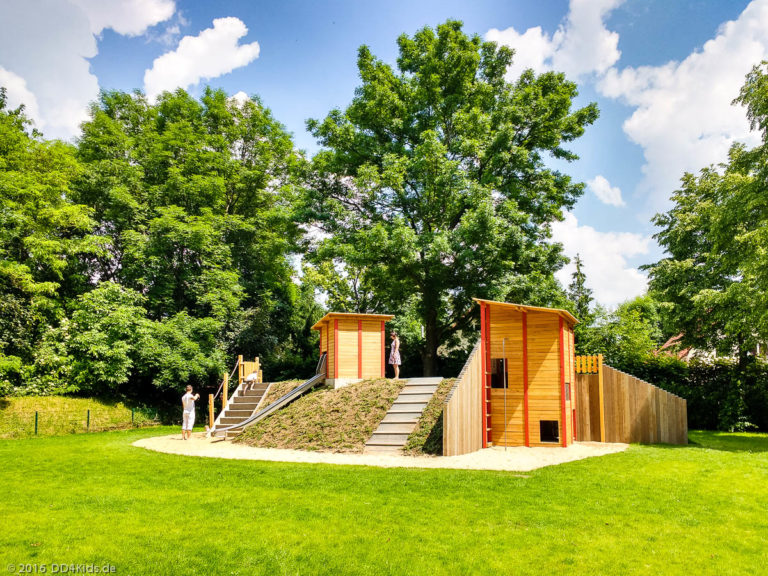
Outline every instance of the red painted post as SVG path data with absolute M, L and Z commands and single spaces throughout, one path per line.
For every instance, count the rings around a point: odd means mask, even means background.
M 362 321 L 360 318 L 358 321 L 358 378 L 362 378 Z
M 334 322 L 334 379 L 338 379 L 338 368 L 339 364 L 338 349 L 338 319 L 335 319 Z
M 325 346 L 327 356 L 326 357 L 326 378 L 330 377 L 329 376 L 329 363 L 328 356 L 330 356 L 329 344 L 330 330 L 330 323 L 326 322 L 325 330 L 326 338 L 326 348 Z
M 559 317 L 559 345 L 560 367 L 561 408 L 561 420 L 562 424 L 561 439 L 561 445 L 566 448 L 567 445 L 566 405 L 565 400 L 565 378 L 564 353 L 563 330 L 563 321 L 562 317 Z
M 492 443 L 492 422 L 491 399 L 491 349 L 492 345 L 491 338 L 490 313 L 490 306 L 486 305 L 486 338 L 487 346 L 486 348 L 487 360 L 486 364 L 487 368 L 485 379 L 485 395 L 486 417 L 486 444 Z
M 527 333 L 527 312 L 523 311 L 522 314 L 522 333 L 523 355 L 523 374 L 524 396 L 524 439 L 526 448 L 530 446 L 529 402 L 528 364 Z
M 488 345 L 486 331 L 486 304 L 481 302 L 480 306 L 481 324 L 481 338 L 482 374 L 480 396 L 481 394 L 482 422 L 483 429 L 482 432 L 482 444 L 483 448 L 487 447 L 487 425 L 486 404 L 485 400 L 486 396 L 485 388 L 488 369 L 486 362 L 487 356 L 486 351 Z
M 386 338 L 385 337 L 385 322 L 381 320 L 381 377 L 384 378 L 385 376 Z

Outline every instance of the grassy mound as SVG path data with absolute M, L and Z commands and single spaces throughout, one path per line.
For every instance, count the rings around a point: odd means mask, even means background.
M 157 424 L 153 415 L 143 410 L 135 410 L 132 417 L 132 409 L 119 402 L 113 402 L 91 398 L 76 398 L 60 396 L 0 398 L 0 438 L 17 438 L 35 436 L 35 412 L 38 416 L 38 436 L 47 436 L 130 428 L 136 426 L 152 425 Z
M 444 402 L 456 379 L 452 378 L 443 380 L 438 386 L 437 390 L 424 410 L 415 429 L 410 435 L 403 450 L 406 454 L 415 455 L 442 455 L 443 435 L 443 408 Z
M 305 395 L 273 415 L 245 430 L 236 440 L 252 446 L 338 452 L 361 452 L 365 444 L 388 410 L 404 385 L 403 381 L 379 379 L 353 384 L 336 390 L 322 389 Z

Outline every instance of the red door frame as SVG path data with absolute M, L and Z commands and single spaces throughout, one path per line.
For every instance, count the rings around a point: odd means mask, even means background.
M 522 314 L 522 344 L 523 348 L 522 352 L 523 356 L 523 375 L 524 397 L 524 432 L 525 446 L 530 447 L 529 402 L 528 364 L 527 328 L 527 312 L 523 311 Z
M 563 329 L 563 318 L 559 316 L 559 345 L 560 367 L 561 408 L 561 420 L 562 424 L 561 439 L 561 445 L 566 448 L 567 445 L 567 429 L 566 418 L 565 373 L 564 352 Z

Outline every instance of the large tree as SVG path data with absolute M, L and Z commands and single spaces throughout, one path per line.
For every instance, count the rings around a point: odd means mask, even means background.
M 760 130 L 764 142 L 751 150 L 738 143 L 732 147 L 727 164 L 703 169 L 698 176 L 685 174 L 681 188 L 672 195 L 673 207 L 665 213 L 657 215 L 654 221 L 662 229 L 656 236 L 667 255 L 650 268 L 650 286 L 662 300 L 668 303 L 669 318 L 674 329 L 683 333 L 683 344 L 738 356 L 742 368 L 757 343 L 768 341 L 768 256 L 768 197 L 765 184 L 768 178 L 768 63 L 763 64 L 752 69 L 735 103 L 744 105 L 753 128 Z
M 514 56 L 512 50 L 464 33 L 460 22 L 449 21 L 433 29 L 426 27 L 412 36 L 398 37 L 399 54 L 396 69 L 375 57 L 365 45 L 358 50 L 358 67 L 362 82 L 347 110 L 332 110 L 323 121 L 309 120 L 308 127 L 324 148 L 314 158 L 315 175 L 309 198 L 309 218 L 326 233 L 309 255 L 315 262 L 334 262 L 333 269 L 343 278 L 350 277 L 375 291 L 377 306 L 396 312 L 415 295 L 416 310 L 425 328 L 422 357 L 425 375 L 435 374 L 438 368 L 437 348 L 472 323 L 472 296 L 544 304 L 562 295 L 551 274 L 564 263 L 559 244 L 549 243 L 550 224 L 582 194 L 582 185 L 546 165 L 547 157 L 569 161 L 577 157 L 565 147 L 599 116 L 595 104 L 574 110 L 571 106 L 578 87 L 557 72 L 536 75 L 529 69 L 512 83 L 505 76 Z

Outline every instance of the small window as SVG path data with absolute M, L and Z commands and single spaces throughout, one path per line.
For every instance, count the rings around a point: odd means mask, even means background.
M 503 359 L 491 359 L 491 388 L 504 389 L 504 373 L 506 366 L 506 360 L 502 358 Z
M 559 425 L 558 421 L 542 420 L 540 422 L 540 442 L 559 442 Z

